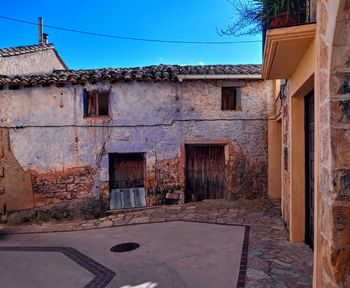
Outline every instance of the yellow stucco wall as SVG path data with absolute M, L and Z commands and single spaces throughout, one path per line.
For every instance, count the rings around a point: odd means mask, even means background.
M 313 39 L 304 56 L 291 77 L 288 81 L 288 101 L 287 105 L 290 112 L 287 114 L 289 125 L 288 130 L 289 138 L 287 142 L 289 153 L 288 158 L 289 168 L 287 172 L 290 177 L 282 177 L 283 168 L 281 164 L 283 160 L 282 147 L 281 123 L 274 120 L 269 120 L 269 130 L 268 134 L 269 140 L 269 145 L 268 194 L 270 198 L 284 198 L 288 201 L 281 201 L 282 205 L 282 211 L 287 211 L 289 215 L 283 217 L 287 222 L 290 232 L 290 240 L 296 242 L 303 242 L 305 237 L 305 172 L 304 111 L 304 98 L 310 91 L 314 89 L 314 77 L 317 65 L 317 60 L 316 41 Z M 314 167 L 317 169 L 317 162 Z M 285 194 L 290 192 L 290 196 Z
M 282 142 L 281 134 L 282 132 L 281 121 L 277 121 L 271 118 L 268 123 L 268 194 L 269 198 L 274 199 L 281 197 L 281 163 L 282 147 L 281 140 Z
M 316 44 L 316 40 L 313 40 L 310 45 L 304 56 L 290 79 L 288 79 L 289 83 L 290 91 L 289 93 L 291 97 L 306 94 L 310 88 L 310 84 L 308 83 L 315 72 L 317 67 L 317 59 Z

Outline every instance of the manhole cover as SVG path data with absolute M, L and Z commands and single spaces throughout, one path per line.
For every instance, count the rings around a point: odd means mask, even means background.
M 141 246 L 137 243 L 129 242 L 131 243 L 124 243 L 113 246 L 110 250 L 110 251 L 115 252 L 126 252 L 134 250 L 140 247 Z

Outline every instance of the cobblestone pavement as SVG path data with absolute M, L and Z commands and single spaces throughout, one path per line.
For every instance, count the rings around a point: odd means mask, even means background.
M 245 288 L 260 287 L 268 288 L 273 287 L 284 288 L 311 287 L 312 277 L 312 251 L 304 244 L 295 244 L 288 241 L 288 234 L 281 219 L 279 202 L 267 200 L 243 200 L 235 201 L 213 200 L 206 200 L 202 202 L 179 205 L 157 207 L 134 210 L 126 210 L 103 218 L 83 221 L 35 224 L 14 226 L 0 225 L 0 234 L 9 233 L 22 233 L 68 231 L 75 230 L 96 229 L 117 226 L 178 220 L 227 224 L 250 225 L 247 275 Z

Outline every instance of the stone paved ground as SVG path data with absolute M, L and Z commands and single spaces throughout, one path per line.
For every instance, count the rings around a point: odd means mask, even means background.
M 272 202 L 268 200 L 241 200 L 237 201 L 207 200 L 202 202 L 142 209 L 142 210 L 125 211 L 99 219 L 59 223 L 48 223 L 14 226 L 0 225 L 0 233 L 19 233 L 65 231 L 91 229 L 125 225 L 180 220 L 216 223 L 229 224 L 249 225 L 250 227 L 246 288 L 261 287 L 267 288 L 272 287 L 282 288 L 287 287 L 311 287 L 312 277 L 312 251 L 305 244 L 294 244 L 288 241 L 288 234 L 281 219 L 279 202 Z

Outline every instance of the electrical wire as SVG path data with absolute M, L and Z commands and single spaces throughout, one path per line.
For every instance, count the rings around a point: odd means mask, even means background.
M 123 36 L 118 36 L 109 34 L 105 34 L 93 32 L 84 31 L 80 30 L 61 27 L 43 24 L 42 26 L 47 28 L 64 31 L 88 35 L 93 36 L 103 37 L 124 40 L 138 41 L 147 42 L 164 43 L 173 44 L 193 44 L 216 45 L 240 44 L 253 43 L 258 43 L 263 42 L 260 40 L 253 40 L 231 41 L 190 41 L 172 40 L 150 39 L 146 38 L 142 38 Z M 33 25 L 38 26 L 39 24 L 37 23 L 19 19 L 14 18 L 0 15 L 0 18 L 6 20 L 13 21 L 25 24 Z

